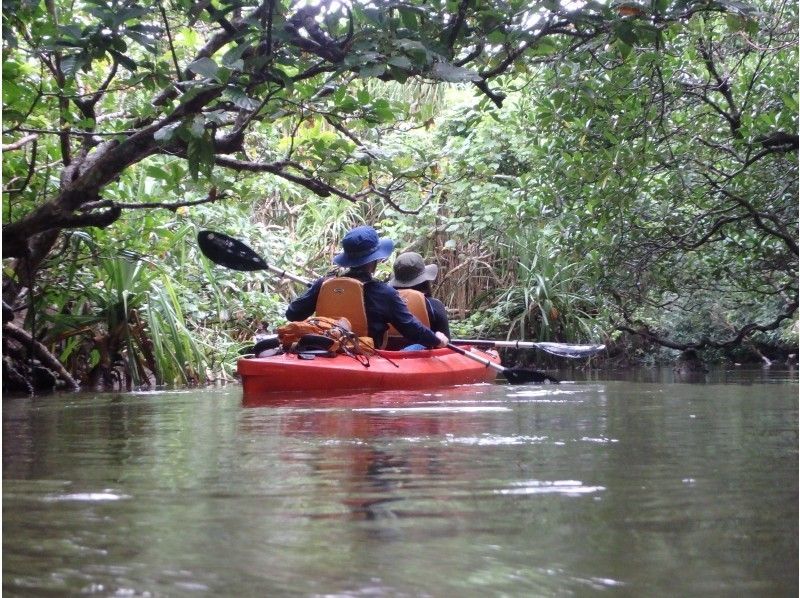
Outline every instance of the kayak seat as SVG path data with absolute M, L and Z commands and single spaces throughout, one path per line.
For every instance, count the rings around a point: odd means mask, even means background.
M 346 277 L 334 277 L 323 281 L 317 300 L 315 314 L 321 316 L 337 319 L 345 316 L 350 323 L 353 331 L 357 336 L 369 336 L 363 293 L 363 283 L 355 279 Z
M 412 289 L 397 289 L 402 300 L 406 303 L 412 315 L 418 319 L 424 325 L 430 328 L 430 321 L 427 308 L 427 302 L 425 296 L 422 292 Z M 391 347 L 400 347 L 403 343 L 403 335 L 392 325 L 390 325 L 388 331 L 389 342 Z

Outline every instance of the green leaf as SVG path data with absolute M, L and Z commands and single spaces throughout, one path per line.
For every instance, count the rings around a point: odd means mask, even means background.
M 207 57 L 203 57 L 189 64 L 187 68 L 191 71 L 206 78 L 215 78 L 219 69 L 219 67 L 213 59 Z
M 340 105 L 343 101 L 346 95 L 347 91 L 347 87 L 343 85 L 339 85 L 336 89 L 333 96 L 333 100 L 336 105 Z
M 127 52 L 128 48 L 127 44 L 121 37 L 117 36 L 112 36 L 110 39 L 112 48 L 122 53 Z
M 156 141 L 167 141 L 171 140 L 177 129 L 179 127 L 179 123 L 173 123 L 168 125 L 161 128 L 155 132 L 153 136 Z
M 202 136 L 204 132 L 205 128 L 205 119 L 203 115 L 199 114 L 194 116 L 194 117 L 189 124 L 188 130 L 193 136 L 198 138 Z
M 554 53 L 558 51 L 559 49 L 555 42 L 554 42 L 549 38 L 542 38 L 534 45 L 530 53 L 535 56 L 546 56 Z
M 605 138 L 611 143 L 615 145 L 619 143 L 619 139 L 618 138 L 610 129 L 603 129 L 602 133 Z
M 405 27 L 412 31 L 417 29 L 417 17 L 416 13 L 408 8 L 403 7 L 399 7 L 399 11 L 400 17 L 402 22 Z
M 149 177 L 167 182 L 171 182 L 172 178 L 168 172 L 162 168 L 158 166 L 154 165 L 150 165 L 145 168 L 146 175 Z
M 74 54 L 63 57 L 61 63 L 61 69 L 64 75 L 68 77 L 73 77 L 83 64 L 83 54 Z
M 388 101 L 384 99 L 379 99 L 374 102 L 372 110 L 381 122 L 390 122 L 395 119 L 395 115 Z
M 361 52 L 349 55 L 344 59 L 344 64 L 348 66 L 360 66 L 372 63 L 376 63 L 384 59 L 383 55 L 377 52 L 371 51 L 367 51 L 365 52 Z
M 20 112 L 16 110 L 11 110 L 3 109 L 3 117 L 4 121 L 8 124 L 15 124 L 20 123 L 24 120 L 25 115 Z M 5 84 L 3 87 L 5 92 Z
M 401 56 L 393 56 L 388 59 L 388 64 L 402 69 L 411 70 L 413 69 L 413 65 L 409 58 L 405 56 L 399 55 Z
M 359 77 L 364 78 L 377 77 L 385 73 L 388 65 L 377 63 L 373 64 L 370 64 L 366 66 L 359 69 Z
M 361 11 L 367 21 L 375 25 L 381 25 L 383 21 L 383 16 L 381 10 L 374 8 L 363 8 Z
M 658 28 L 646 23 L 637 23 L 637 24 L 634 30 L 635 40 L 644 44 L 651 44 L 655 45 L 661 33 Z
M 131 72 L 135 72 L 137 69 L 137 65 L 135 61 L 130 58 L 126 55 L 116 50 L 113 49 L 108 52 L 117 59 L 122 66 Z
M 205 112 L 206 122 L 210 123 L 219 124 L 223 124 L 228 121 L 227 116 L 226 110 L 214 110 L 206 113 Z
M 24 96 L 26 89 L 14 82 L 9 80 L 4 80 L 2 87 L 2 92 L 4 107 L 5 108 L 15 103 Z
M 436 62 L 431 69 L 431 74 L 436 78 L 440 80 L 452 82 L 480 81 L 481 77 L 478 73 L 472 70 L 457 66 L 444 62 Z
M 652 0 L 652 8 L 654 12 L 659 13 L 664 13 L 667 9 L 669 5 L 669 0 Z
M 143 6 L 134 6 L 132 7 L 119 9 L 115 11 L 112 17 L 112 24 L 116 25 L 120 25 L 128 21 L 142 17 L 148 14 L 148 9 Z
M 798 94 L 796 93 L 792 95 L 786 94 L 782 94 L 781 98 L 785 105 L 790 111 L 795 112 L 798 110 Z
M 340 111 L 345 112 L 352 112 L 358 109 L 360 105 L 351 95 L 348 95 L 341 100 L 341 101 L 336 103 Z
M 398 68 L 394 66 L 390 66 L 389 69 L 391 78 L 402 84 L 406 82 L 409 77 L 409 73 L 405 70 Z
M 506 38 L 506 34 L 501 31 L 496 29 L 489 33 L 487 36 L 488 41 L 493 44 L 502 44 Z
M 187 155 L 189 170 L 191 176 L 193 180 L 197 180 L 200 172 L 209 177 L 214 159 L 213 143 L 207 134 L 200 138 L 192 138 L 187 145 Z
M 659 53 L 655 52 L 643 52 L 638 56 L 637 63 L 638 65 L 648 67 L 651 65 L 656 64 L 660 59 Z
M 136 42 L 142 46 L 148 51 L 152 53 L 157 53 L 157 48 L 155 44 L 155 39 L 133 30 L 126 30 L 125 33 L 130 39 Z
M 225 67 L 220 67 L 215 78 L 219 83 L 226 84 L 229 80 L 233 71 L 229 68 Z
M 232 67 L 241 59 L 243 55 L 251 46 L 249 43 L 240 43 L 228 50 L 223 56 L 221 60 L 222 64 Z
M 225 91 L 224 95 L 237 107 L 246 110 L 255 110 L 261 103 L 253 99 L 249 98 L 241 88 L 229 86 Z
M 412 39 L 405 38 L 401 38 L 397 40 L 396 45 L 403 50 L 411 52 L 416 51 L 420 51 L 427 52 L 427 49 L 420 41 Z
M 83 37 L 83 33 L 80 26 L 73 24 L 69 24 L 67 25 L 60 25 L 58 28 L 58 33 L 60 38 L 56 43 L 71 41 L 74 42 L 79 42 Z
M 614 32 L 616 36 L 629 46 L 635 46 L 638 40 L 637 36 L 634 31 L 633 23 L 629 21 L 622 21 L 624 22 L 619 22 L 614 25 Z

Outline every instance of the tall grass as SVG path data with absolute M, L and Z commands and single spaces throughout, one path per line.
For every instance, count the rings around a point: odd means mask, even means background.
M 187 328 L 184 313 L 175 287 L 168 278 L 164 278 L 156 285 L 151 288 L 145 309 L 149 330 L 147 339 L 152 347 L 154 373 L 157 384 L 194 384 L 204 381 L 207 376 L 208 360 L 207 353 L 217 348 L 201 342 L 193 332 Z

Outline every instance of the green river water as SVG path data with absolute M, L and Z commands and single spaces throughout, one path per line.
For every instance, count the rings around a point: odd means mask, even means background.
M 3 591 L 6 596 L 516 596 L 798 596 L 798 371 L 717 371 L 691 383 L 674 381 L 670 372 L 650 371 L 615 380 L 599 376 L 556 386 L 477 385 L 444 390 L 319 396 L 242 397 L 241 387 L 114 394 L 82 393 L 32 399 L 5 399 L 3 407 Z

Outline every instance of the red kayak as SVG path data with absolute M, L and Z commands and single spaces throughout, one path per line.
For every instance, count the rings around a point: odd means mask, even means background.
M 380 351 L 369 357 L 368 367 L 353 357 L 341 354 L 331 357 L 317 355 L 314 359 L 302 359 L 297 354 L 289 353 L 260 358 L 254 357 L 244 357 L 239 359 L 237 366 L 245 394 L 253 394 L 280 391 L 361 390 L 397 390 L 429 388 L 494 381 L 496 374 L 495 370 L 446 348 L 429 350 L 413 351 Z M 495 353 L 472 350 L 475 354 L 499 364 L 499 359 Z

